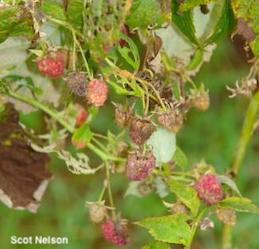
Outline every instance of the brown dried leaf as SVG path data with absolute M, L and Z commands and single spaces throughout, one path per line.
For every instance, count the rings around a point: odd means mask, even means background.
M 48 161 L 48 156 L 45 154 L 33 151 L 31 147 L 28 144 L 24 131 L 19 125 L 19 118 L 18 113 L 14 108 L 13 104 L 8 103 L 5 105 L 5 109 L 0 116 L 0 200 L 10 208 L 21 209 L 26 209 L 32 212 L 36 212 L 40 201 L 45 191 L 52 174 L 47 170 L 46 165 Z

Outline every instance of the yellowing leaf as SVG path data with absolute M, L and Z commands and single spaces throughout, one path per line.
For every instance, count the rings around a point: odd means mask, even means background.
M 182 214 L 178 214 L 176 215 L 172 215 L 160 217 L 148 218 L 139 222 L 135 223 L 138 225 L 143 227 L 147 229 L 152 236 L 157 240 L 169 243 L 181 244 L 186 245 L 188 242 L 190 238 L 191 234 L 191 229 L 189 225 L 187 224 L 188 216 Z
M 245 212 L 259 214 L 259 209 L 251 200 L 247 198 L 235 197 L 230 197 L 221 201 L 219 204 L 220 207 L 229 208 L 235 209 L 236 211 L 241 212 Z
M 207 4 L 213 1 L 214 0 L 186 0 L 182 3 L 181 3 L 180 7 L 180 11 L 184 11 L 189 10 L 195 7 L 200 5 Z
M 186 185 L 186 183 L 183 183 L 178 181 L 172 180 L 170 183 L 170 190 L 178 197 L 181 202 L 189 208 L 194 216 L 196 216 L 197 215 L 200 204 L 200 202 L 197 196 L 197 195 L 196 191 L 192 188 Z
M 159 241 L 155 241 L 151 243 L 147 245 L 146 244 L 143 248 L 142 246 L 142 249 L 171 249 L 171 247 L 166 243 L 164 243 Z

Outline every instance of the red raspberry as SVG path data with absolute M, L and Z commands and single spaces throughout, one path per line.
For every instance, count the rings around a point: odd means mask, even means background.
M 88 117 L 88 114 L 83 108 L 79 113 L 76 118 L 76 126 L 79 127 L 86 121 Z
M 112 220 L 107 220 L 106 222 L 102 224 L 102 231 L 104 238 L 108 241 L 109 241 L 118 246 L 123 246 L 127 244 L 128 243 L 127 238 L 127 230 L 124 224 L 119 222 L 120 223 L 116 223 Z
M 103 106 L 108 97 L 108 88 L 107 84 L 103 81 L 95 79 L 94 79 L 90 81 L 87 86 L 87 91 L 86 96 L 89 103 L 92 104 L 97 107 Z
M 36 62 L 37 64 L 38 70 L 43 74 L 49 77 L 54 78 L 62 76 L 64 74 L 65 66 L 65 56 L 62 52 L 58 51 L 59 52 L 53 52 L 49 53 L 46 57 L 42 58 L 38 58 Z
M 127 166 L 127 177 L 131 180 L 133 180 L 138 181 L 143 180 L 148 177 L 151 173 L 156 164 L 156 160 L 152 152 L 148 152 L 144 155 L 142 155 L 138 152 L 133 152 L 128 155 Z
M 196 183 L 195 188 L 198 193 L 199 198 L 209 205 L 212 205 L 218 203 L 223 197 L 223 192 L 221 184 L 217 176 L 212 174 L 207 174 L 202 176 L 201 176 L 198 182 Z

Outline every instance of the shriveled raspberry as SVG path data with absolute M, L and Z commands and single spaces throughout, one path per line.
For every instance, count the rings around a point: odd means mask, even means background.
M 160 125 L 173 132 L 176 133 L 182 128 L 183 124 L 184 118 L 182 114 L 176 111 L 172 110 L 171 111 L 165 112 L 158 115 L 157 119 Z
M 103 223 L 102 226 L 102 231 L 104 238 L 108 241 L 109 241 L 118 246 L 124 246 L 128 243 L 127 232 L 126 224 L 125 223 L 120 221 L 116 222 L 110 219 Z
M 73 93 L 78 96 L 86 96 L 87 83 L 88 81 L 87 76 L 85 72 L 70 72 L 66 78 L 66 81 L 68 85 L 68 86 Z
M 134 143 L 138 144 L 136 145 L 141 145 L 145 143 L 145 142 L 152 134 L 155 130 L 155 126 L 148 120 L 136 118 L 131 121 L 129 133 L 130 137 Z
M 210 100 L 208 92 L 207 92 L 203 90 L 203 91 L 196 93 L 192 98 L 192 105 L 197 109 L 201 111 L 205 111 L 209 108 L 210 104 Z
M 88 117 L 88 113 L 83 109 L 82 110 L 81 109 L 76 117 L 76 126 L 79 127 L 86 121 Z
M 201 220 L 200 225 L 200 229 L 203 231 L 213 228 L 215 227 L 213 226 L 215 226 L 213 221 L 208 217 L 205 217 L 205 218 Z
M 153 169 L 156 165 L 156 161 L 155 157 L 152 152 L 147 152 L 143 155 L 141 154 L 137 151 L 134 152 L 130 153 L 129 153 L 127 161 L 127 167 L 126 169 L 127 177 L 131 180 L 139 181 L 144 179 L 151 175 Z
M 107 84 L 104 81 L 100 80 L 94 79 L 90 81 L 87 86 L 87 91 L 86 96 L 89 103 L 92 104 L 97 107 L 103 106 L 108 97 L 108 88 Z
M 121 105 L 117 105 L 115 111 L 115 121 L 118 127 L 122 128 L 128 126 L 128 125 L 130 121 L 131 115 L 130 111 L 129 111 Z
M 99 223 L 103 221 L 106 215 L 107 210 L 103 202 L 97 202 L 95 203 L 89 203 L 88 205 L 90 218 L 92 222 L 97 223 Z
M 64 74 L 65 66 L 65 55 L 60 51 L 56 52 L 51 52 L 46 56 L 43 58 L 38 58 L 36 61 L 37 66 L 39 71 L 43 74 L 47 76 L 52 78 L 56 78 L 61 76 Z
M 153 189 L 152 185 L 145 182 L 140 182 L 140 184 L 138 186 L 138 191 L 141 196 L 145 196 L 151 193 Z
M 198 194 L 199 198 L 205 202 L 206 204 L 211 205 L 218 203 L 223 197 L 223 192 L 221 184 L 217 176 L 213 174 L 208 174 L 201 176 L 198 182 L 196 183 L 195 188 Z
M 223 222 L 225 224 L 233 226 L 236 224 L 236 215 L 235 210 L 228 208 L 218 208 L 216 211 L 217 216 L 219 220 Z
M 171 209 L 171 212 L 174 214 L 186 214 L 188 213 L 188 209 L 184 204 L 179 201 L 176 201 L 178 202 L 174 203 Z

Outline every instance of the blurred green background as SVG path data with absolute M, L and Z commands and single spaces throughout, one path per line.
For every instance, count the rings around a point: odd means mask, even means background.
M 100 226 L 90 223 L 84 201 L 93 201 L 97 199 L 101 189 L 103 176 L 101 174 L 94 176 L 76 176 L 68 172 L 63 162 L 53 158 L 49 166 L 55 177 L 50 184 L 37 214 L 32 214 L 25 211 L 17 211 L 9 209 L 0 203 L 0 248 L 10 249 L 15 248 L 60 248 L 83 249 L 110 249 L 115 248 L 101 238 Z M 219 173 L 223 173 L 231 164 L 235 150 L 248 102 L 246 99 L 229 99 L 226 85 L 234 84 L 236 80 L 247 74 L 249 68 L 245 61 L 230 41 L 224 40 L 218 46 L 214 53 L 211 61 L 203 66 L 195 81 L 204 83 L 210 91 L 211 99 L 211 107 L 207 112 L 203 113 L 193 110 L 188 114 L 188 118 L 184 128 L 177 137 L 178 143 L 185 152 L 189 159 L 189 163 L 192 164 L 204 158 L 208 162 L 214 165 Z M 123 175 L 113 175 L 112 188 L 115 195 L 116 205 L 126 219 L 133 221 L 147 217 L 165 214 L 166 210 L 155 193 L 141 199 L 133 196 L 123 197 L 128 184 Z M 259 205 L 259 190 L 258 186 L 259 176 L 259 157 L 257 152 L 259 148 L 258 134 L 255 134 L 238 179 L 238 185 L 242 193 Z M 259 217 L 251 214 L 239 214 L 237 224 L 234 229 L 234 244 L 236 249 L 259 249 L 258 233 L 259 229 Z M 10 239 L 11 235 L 22 236 L 44 235 L 57 236 L 67 236 L 70 244 L 59 246 L 55 245 L 10 245 Z M 221 249 L 221 239 L 222 225 L 215 220 L 216 224 L 215 229 L 199 233 L 193 246 L 196 249 Z M 144 230 L 131 224 L 130 231 L 131 244 L 124 248 L 131 249 L 139 248 L 152 238 Z M 113 116 L 111 112 L 102 111 L 102 120 L 97 119 L 94 126 L 96 130 L 102 131 L 104 122 L 110 127 Z M 30 122 L 36 126 L 38 114 L 33 114 Z

